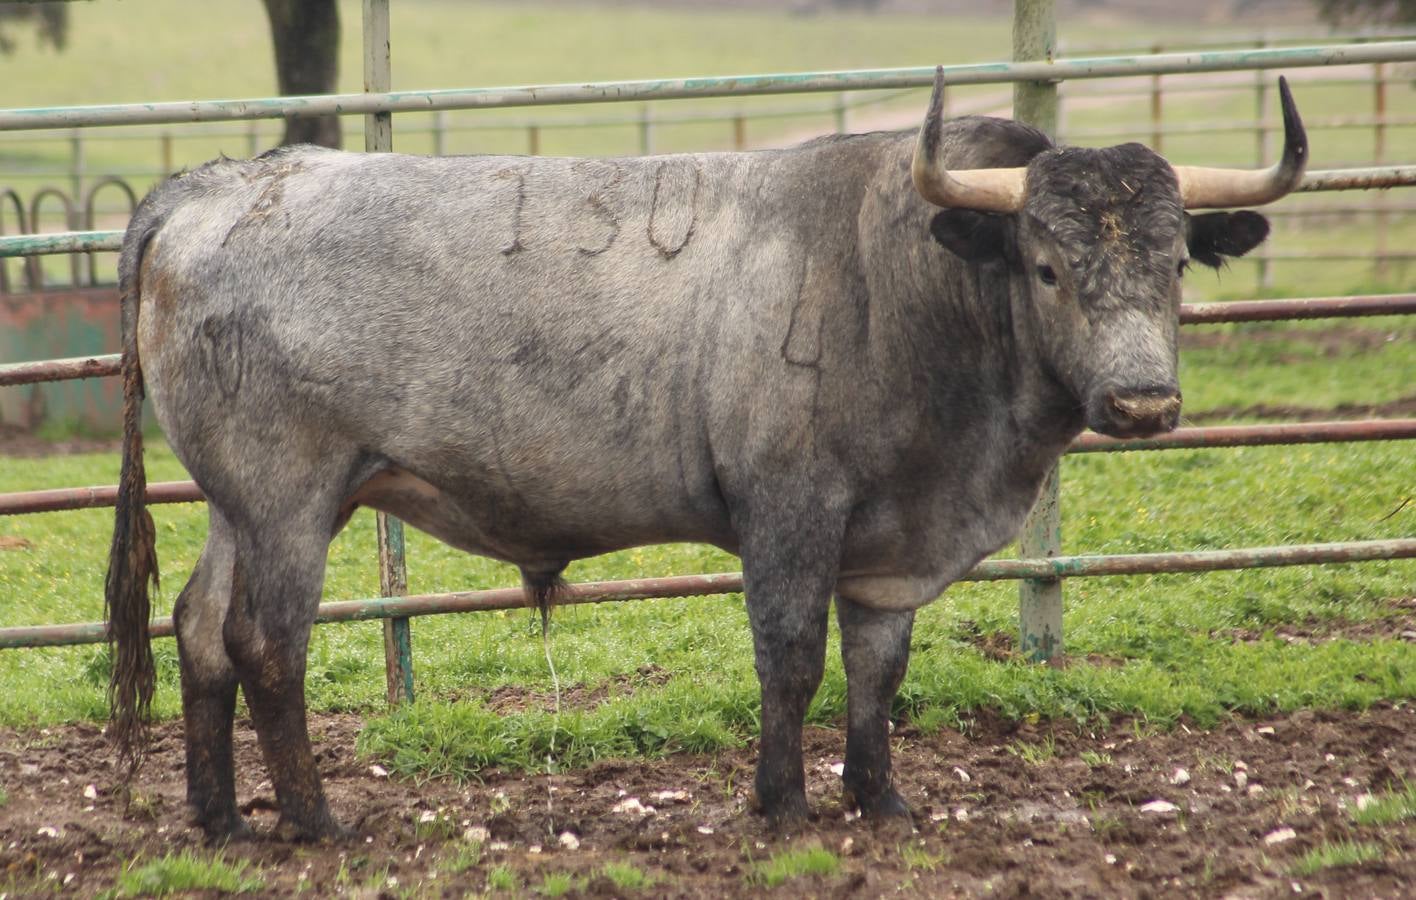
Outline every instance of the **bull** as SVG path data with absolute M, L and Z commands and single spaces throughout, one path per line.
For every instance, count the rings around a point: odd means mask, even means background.
M 673 541 L 708 542 L 740 556 L 763 700 L 755 798 L 770 822 L 789 825 L 808 816 L 801 750 L 803 715 L 823 673 L 829 609 L 834 596 L 849 694 L 843 789 L 865 817 L 909 819 L 910 809 L 892 785 L 887 716 L 906 667 L 914 612 L 1016 534 L 1050 468 L 1084 427 L 1122 438 L 1166 432 L 1178 423 L 1177 332 L 1182 272 L 1193 261 L 1215 268 L 1261 243 L 1269 223 L 1255 211 L 1191 215 L 1185 210 L 1266 204 L 1294 189 L 1307 163 L 1306 137 L 1286 82 L 1280 80 L 1286 147 L 1272 169 L 1246 171 L 1175 166 L 1139 143 L 1096 149 L 1058 147 L 1030 126 L 982 116 L 943 120 L 940 75 L 921 130 L 831 137 L 786 150 L 607 159 L 358 155 L 297 146 L 247 161 L 220 159 L 157 186 L 134 213 L 121 250 L 125 453 L 106 591 L 116 655 L 110 693 L 121 759 L 137 763 L 154 679 L 147 634 L 149 583 L 157 580 L 153 527 L 144 507 L 140 403 L 150 393 L 162 431 L 208 500 L 209 538 L 175 605 L 191 819 L 214 839 L 248 833 L 235 801 L 232 710 L 242 689 L 281 810 L 276 835 L 309 841 L 338 835 L 308 740 L 304 688 L 307 644 L 321 594 L 328 544 L 358 505 L 386 511 L 458 548 L 516 564 L 534 601 L 545 604 L 569 561 L 632 546 Z

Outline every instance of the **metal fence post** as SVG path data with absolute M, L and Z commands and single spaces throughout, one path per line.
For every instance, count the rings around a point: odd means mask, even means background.
M 366 92 L 387 92 L 391 87 L 390 63 L 389 0 L 363 0 L 364 84 Z M 388 703 L 395 705 L 413 700 L 413 680 L 410 624 L 407 617 L 385 619 L 384 634 Z M 381 594 L 386 597 L 406 595 L 407 587 L 403 525 L 399 520 L 383 513 L 377 513 L 377 524 Z M 388 152 L 392 150 L 391 113 L 365 115 L 365 152 Z
M 1255 88 L 1256 94 L 1255 109 L 1256 131 L 1256 165 L 1261 168 L 1267 165 L 1269 150 L 1268 116 L 1269 98 L 1269 73 L 1258 69 L 1255 73 Z M 1257 257 L 1258 271 L 1258 287 L 1261 292 L 1271 287 L 1273 282 L 1272 267 L 1266 252 L 1260 252 Z M 1258 50 L 1268 46 L 1269 41 L 1265 35 L 1257 41 Z
M 652 125 L 653 121 L 650 107 L 646 104 L 642 109 L 639 124 L 639 151 L 641 155 L 647 156 L 653 153 Z
M 1376 62 L 1373 66 L 1374 108 L 1373 144 L 1373 164 L 1379 166 L 1385 162 L 1386 156 L 1387 95 L 1385 65 Z M 1386 192 L 1378 192 L 1374 198 L 1375 216 L 1374 254 L 1376 258 L 1373 273 L 1374 279 L 1379 282 L 1384 281 L 1388 274 L 1388 269 L 1386 257 L 1388 244 L 1388 216 L 1385 207 Z
M 1163 110 L 1162 76 L 1158 74 L 1151 76 L 1150 112 L 1152 131 L 1152 149 L 1158 154 L 1163 154 L 1163 128 L 1162 124 Z M 1162 45 L 1156 44 L 1151 47 L 1152 54 L 1157 55 L 1162 52 Z
M 439 157 L 446 155 L 446 110 L 436 110 L 433 116 L 432 133 L 432 155 Z
M 836 133 L 841 134 L 846 134 L 848 129 L 847 112 L 848 108 L 847 101 L 847 96 L 845 92 L 840 92 L 836 95 L 834 107 L 834 120 Z
M 1026 579 L 1020 586 L 1020 651 L 1030 660 L 1040 662 L 1059 661 L 1063 651 L 1062 632 L 1062 589 L 1060 579 Z M 1016 61 L 1054 59 L 1056 41 L 1054 0 L 1015 0 L 1013 23 L 1013 54 Z M 1055 467 L 1046 478 L 1038 501 L 1024 526 L 1019 543 L 1022 557 L 1052 557 L 1060 553 L 1060 524 L 1058 474 Z M 1056 82 L 1019 82 L 1014 85 L 1013 103 L 1015 119 L 1037 127 L 1051 135 L 1056 134 L 1058 107 Z

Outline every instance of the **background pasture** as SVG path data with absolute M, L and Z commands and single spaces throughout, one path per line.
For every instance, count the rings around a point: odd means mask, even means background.
M 1213 726 L 1232 715 L 1399 706 L 1416 696 L 1415 562 L 1398 561 L 1202 575 L 1073 580 L 1067 583 L 1067 668 L 1024 665 L 1009 652 L 1018 606 L 1013 583 L 959 584 L 920 615 L 909 674 L 897 705 L 902 719 L 926 734 L 997 717 L 1017 723 L 1056 720 L 1096 728 L 1125 717 L 1149 727 Z M 553 615 L 549 646 L 565 691 L 558 715 L 535 618 L 523 611 L 415 619 L 413 641 L 418 704 L 387 715 L 379 624 L 320 626 L 311 644 L 308 690 L 312 710 L 366 717 L 360 751 L 398 773 L 476 778 L 488 765 L 553 772 L 609 758 L 744 747 L 756 730 L 757 688 L 741 596 L 570 607 Z M 572 81 L 993 60 L 1008 56 L 1007 21 L 835 14 L 802 19 L 781 13 L 660 11 L 425 1 L 394 4 L 394 88 Z M 1140 552 L 1410 536 L 1416 529 L 1416 463 L 1408 443 L 1378 443 L 1077 456 L 1062 464 L 1065 552 Z M 208 4 L 197 27 L 163 27 L 190 14 L 190 4 L 154 0 L 78 7 L 67 55 L 22 50 L 1 63 L 0 106 L 267 95 L 274 90 L 264 27 L 255 4 Z M 1416 320 L 1382 319 L 1188 328 L 1181 363 L 1189 422 L 1340 417 L 1365 404 L 1402 416 L 1416 408 Z M 111 511 L 95 510 L 0 519 L 0 626 L 98 620 Z M 104 718 L 107 656 L 99 647 L 0 653 L 0 725 L 29 729 Z M 588 580 L 731 570 L 738 561 L 710 547 L 678 545 L 632 550 L 574 564 L 567 577 Z M 410 593 L 516 585 L 514 569 L 462 554 L 410 532 Z M 1270 294 L 1288 296 L 1413 289 L 1411 270 L 1396 267 L 1375 284 L 1365 264 L 1278 264 Z M 119 458 L 106 452 L 4 460 L 0 492 L 115 482 Z M 203 507 L 154 507 L 164 581 L 157 612 L 165 614 L 199 554 L 206 526 Z M 327 599 L 377 596 L 372 515 L 361 511 L 331 548 Z M 546 130 L 543 153 L 632 153 L 636 132 L 618 127 Z M 1370 244 L 1371 227 L 1344 216 L 1314 232 L 1283 225 L 1271 245 L 1289 251 Z M 0 180 L 64 163 L 64 143 L 0 143 Z M 1315 132 L 1313 167 L 1361 163 L 1371 144 L 1366 132 Z M 1179 162 L 1251 163 L 1252 136 L 1174 143 Z M 720 123 L 656 128 L 657 149 L 729 147 L 732 131 Z M 141 170 L 153 160 L 152 142 L 92 143 L 89 169 Z M 1186 276 L 1194 299 L 1252 296 L 1252 275 L 1241 266 L 1217 277 L 1205 269 Z M 844 682 L 833 639 L 825 682 L 808 716 L 818 725 L 837 726 L 844 710 Z M 1158 36 L 1138 25 L 1063 22 L 1060 30 L 1096 42 L 1148 43 Z M 179 164 L 247 151 L 244 133 L 177 141 Z M 449 151 L 523 151 L 522 130 L 457 132 Z M 1312 119 L 1353 108 L 1365 96 L 1330 88 L 1306 92 L 1298 80 L 1299 107 Z M 1068 128 L 1140 120 L 1142 105 L 1119 101 L 1069 112 Z M 359 88 L 358 3 L 345 2 L 342 89 Z M 175 650 L 159 640 L 159 716 L 178 714 Z M 918 94 L 850 113 L 855 122 L 890 124 L 923 108 Z M 752 122 L 753 143 L 790 143 L 809 120 L 785 117 Z M 1190 122 L 1232 111 L 1201 95 L 1167 105 L 1167 121 Z M 187 477 L 160 442 L 147 451 L 151 481 Z M 1416 160 L 1416 131 L 1394 128 L 1387 147 L 1391 160 Z M 423 152 L 428 136 L 402 134 L 428 117 L 395 117 L 395 147 Z M 1006 89 L 961 91 L 959 104 L 1007 105 Z M 1413 244 L 1416 227 L 1409 215 L 1394 224 L 1391 242 Z M 1166 26 L 1166 42 L 1218 35 Z M 708 114 L 752 107 L 753 103 L 692 104 Z M 1394 87 L 1394 105 L 1416 101 L 1410 84 Z M 593 108 L 597 116 L 638 114 L 618 106 Z M 460 116 L 491 121 L 507 112 Z M 814 127 L 831 127 L 826 106 Z

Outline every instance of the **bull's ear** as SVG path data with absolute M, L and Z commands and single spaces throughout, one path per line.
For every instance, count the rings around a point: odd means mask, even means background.
M 1265 240 L 1270 230 L 1268 220 L 1261 214 L 1247 210 L 1230 213 L 1222 212 L 1187 216 L 1187 242 L 1192 260 L 1217 269 L 1224 263 L 1224 257 L 1239 257 L 1249 252 Z
M 948 208 L 936 214 L 930 224 L 931 233 L 940 244 L 964 260 L 977 263 L 1002 260 L 1010 257 L 1010 216 L 978 212 L 970 209 Z

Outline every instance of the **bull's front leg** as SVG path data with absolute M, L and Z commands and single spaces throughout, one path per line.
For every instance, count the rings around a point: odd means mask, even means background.
M 829 605 L 838 567 L 838 540 L 803 528 L 800 519 L 771 534 L 743 542 L 744 581 L 754 641 L 755 663 L 762 690 L 761 735 L 755 785 L 757 804 L 775 828 L 806 820 L 810 812 L 806 799 L 802 749 L 802 733 L 805 711 L 823 676 Z
M 848 728 L 843 781 L 848 803 L 853 803 L 867 818 L 911 818 L 911 812 L 892 784 L 889 739 L 889 713 L 907 667 L 914 611 L 880 611 L 838 596 L 837 611 L 842 640 L 842 656 L 847 678 L 848 700 Z

